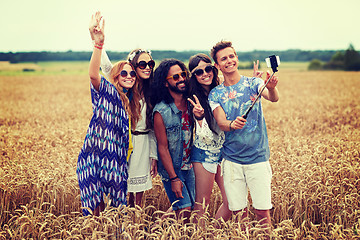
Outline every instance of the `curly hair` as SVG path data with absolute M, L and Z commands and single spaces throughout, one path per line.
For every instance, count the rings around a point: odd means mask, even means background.
M 186 71 L 187 75 L 188 76 L 189 76 L 189 72 L 187 68 L 184 63 L 179 60 L 175 59 L 164 59 L 159 65 L 155 71 L 154 74 L 154 81 L 152 85 L 152 91 L 151 102 L 153 106 L 162 101 L 164 101 L 168 104 L 174 101 L 173 97 L 170 94 L 168 89 L 166 85 L 167 80 L 166 79 L 169 71 L 172 66 L 177 65 L 184 71 Z M 187 91 L 184 95 L 184 99 L 188 96 Z
M 114 85 L 118 91 L 123 104 L 126 111 L 128 115 L 131 120 L 131 125 L 133 130 L 135 130 L 136 125 L 140 118 L 140 95 L 138 91 L 138 82 L 136 79 L 134 86 L 125 93 L 123 89 L 124 88 L 120 86 L 118 79 L 120 73 L 126 64 L 128 64 L 135 72 L 135 70 L 131 63 L 130 63 L 126 61 L 120 61 L 116 63 L 115 63 L 111 70 L 110 75 L 111 80 Z
M 211 83 L 209 87 L 210 87 L 209 92 L 197 81 L 195 74 L 192 74 L 192 75 L 189 81 L 189 95 L 191 96 L 196 95 L 200 102 L 200 103 L 204 110 L 205 118 L 208 124 L 210 129 L 216 134 L 217 134 L 215 130 L 214 129 L 214 124 L 216 124 L 215 120 L 214 122 L 213 114 L 208 101 L 208 95 L 210 91 L 218 85 L 219 85 L 218 70 L 217 68 L 213 67 L 213 78 Z M 211 64 L 212 62 L 209 56 L 201 53 L 190 57 L 189 62 L 189 70 L 191 71 L 197 67 L 200 61 Z M 193 108 L 193 106 L 190 107 Z

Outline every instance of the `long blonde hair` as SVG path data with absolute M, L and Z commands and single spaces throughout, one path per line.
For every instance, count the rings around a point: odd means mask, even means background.
M 112 82 L 116 88 L 119 93 L 121 100 L 128 115 L 131 120 L 132 131 L 133 130 L 135 130 L 136 125 L 138 121 L 139 121 L 141 116 L 140 113 L 141 109 L 140 108 L 140 95 L 138 91 L 138 82 L 137 77 L 134 86 L 125 93 L 123 87 L 119 84 L 119 80 L 118 80 L 120 73 L 123 69 L 126 64 L 128 64 L 135 71 L 134 67 L 128 62 L 126 61 L 120 61 L 116 63 L 115 63 L 110 73 L 110 77 Z

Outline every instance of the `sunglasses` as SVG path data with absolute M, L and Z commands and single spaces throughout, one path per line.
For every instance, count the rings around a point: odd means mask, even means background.
M 129 73 L 131 78 L 132 76 L 132 78 L 136 76 L 136 72 L 134 71 L 133 70 L 128 73 L 126 70 L 122 70 L 120 73 L 120 76 L 124 78 L 128 76 Z
M 141 69 L 145 69 L 147 65 L 148 66 L 149 66 L 150 69 L 153 69 L 155 65 L 155 61 L 153 60 L 148 61 L 150 62 L 140 61 L 141 62 L 137 63 L 137 67 L 139 67 Z
M 194 72 L 195 75 L 199 77 L 203 75 L 205 73 L 203 72 L 210 73 L 212 70 L 213 72 L 213 66 L 211 65 L 207 65 L 209 66 L 206 66 L 204 70 L 202 69 L 198 69 L 195 71 Z
M 172 78 L 173 80 L 178 81 L 180 79 L 180 75 L 184 80 L 187 76 L 187 72 L 185 71 L 183 71 L 179 74 L 175 74 L 171 76 L 166 78 L 167 80 Z

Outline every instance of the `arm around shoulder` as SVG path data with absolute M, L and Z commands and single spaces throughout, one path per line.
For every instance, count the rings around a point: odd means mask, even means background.
M 100 68 L 101 66 L 101 70 L 107 79 L 109 79 L 111 72 L 113 66 L 104 48 L 102 49 L 101 58 L 101 63 Z

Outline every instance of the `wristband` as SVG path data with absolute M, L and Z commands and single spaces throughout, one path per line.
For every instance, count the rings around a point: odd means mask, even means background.
M 229 124 L 229 131 L 230 131 L 234 130 L 231 128 L 231 124 L 232 124 L 234 120 L 232 120 Z
M 100 43 L 102 42 L 98 43 L 94 41 L 94 45 L 101 46 L 101 48 L 104 44 L 104 42 Z
M 174 180 L 178 179 L 178 176 L 174 176 L 176 177 L 170 178 L 170 181 L 174 181 Z
M 194 117 L 196 120 L 202 120 L 204 118 L 204 114 L 200 117 L 197 117 L 195 114 Z
M 94 47 L 98 49 L 102 50 L 103 48 L 104 43 L 96 43 L 94 40 Z

